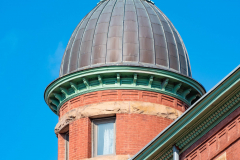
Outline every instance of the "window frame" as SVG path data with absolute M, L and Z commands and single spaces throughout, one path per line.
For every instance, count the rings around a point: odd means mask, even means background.
M 64 136 L 65 142 L 65 160 L 69 160 L 69 132 L 66 132 Z
M 116 117 L 108 117 L 110 118 L 105 118 L 93 119 L 92 122 L 92 135 L 91 133 L 92 137 L 92 157 L 106 156 L 109 155 L 116 155 Z M 113 154 L 99 155 L 97 155 L 97 144 L 98 146 L 97 140 L 98 142 L 97 136 L 98 132 L 97 131 L 97 125 L 99 124 L 103 124 L 108 122 L 113 122 L 113 124 L 114 130 L 113 128 L 114 134 L 114 139 L 113 146 L 114 146 L 113 150 Z

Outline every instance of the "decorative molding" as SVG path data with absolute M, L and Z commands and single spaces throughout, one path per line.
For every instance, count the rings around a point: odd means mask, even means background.
M 61 95 L 60 95 L 56 93 L 54 93 L 55 98 L 56 98 L 60 101 L 62 101 L 62 99 Z
M 165 90 L 165 87 L 168 85 L 169 79 L 165 79 L 162 84 L 162 90 L 166 91 Z
M 55 105 L 51 105 L 50 103 L 51 108 L 53 108 L 54 113 L 58 114 L 56 113 L 58 112 L 54 112 L 57 110 L 57 106 Z
M 120 85 L 120 75 L 121 74 L 117 73 L 117 83 L 119 87 Z
M 73 73 L 60 78 L 56 80 L 49 85 L 45 91 L 45 100 L 53 112 L 58 114 L 60 107 L 67 101 L 77 96 L 95 91 L 117 89 L 144 90 L 148 91 L 152 91 L 168 95 L 177 98 L 182 101 L 189 105 L 191 105 L 190 97 L 198 94 L 202 96 L 205 92 L 204 88 L 198 83 L 192 79 L 188 77 L 175 73 L 168 71 L 156 69 L 140 67 L 125 67 L 121 66 L 117 67 L 116 66 L 112 67 L 108 67 L 96 68 L 78 72 Z M 191 93 L 187 93 L 180 88 L 189 88 L 193 91 Z M 55 100 L 55 101 L 51 101 L 50 99 Z M 174 85 L 177 83 L 179 85 Z M 54 105 L 56 107 L 51 107 Z M 58 101 L 58 103 L 54 102 Z
M 67 97 L 68 95 L 68 91 L 64 88 L 60 87 L 61 92 Z
M 173 93 L 177 93 L 177 92 L 180 88 L 182 84 L 183 83 L 180 83 L 176 85 L 175 86 L 173 90 Z
M 101 86 L 103 85 L 101 76 L 99 74 L 98 76 L 98 80 Z
M 161 159 L 168 160 L 172 159 L 172 147 L 173 145 L 177 146 L 180 150 L 180 154 L 184 152 L 188 148 L 218 124 L 240 106 L 240 69 L 239 67 L 230 74 L 223 80 L 193 105 L 180 117 L 176 120 L 168 127 L 163 131 L 131 159 L 134 160 L 148 160 L 146 159 L 156 160 Z M 190 95 L 190 100 L 197 95 Z
M 206 118 L 205 119 L 205 120 L 192 130 L 188 135 L 181 139 L 176 145 L 181 149 L 183 149 L 191 140 L 195 138 L 200 134 L 208 127 L 216 121 L 223 115 L 227 112 L 238 103 L 240 102 L 240 92 L 237 93 L 237 94 L 226 102 L 216 111 Z
M 77 88 L 77 85 L 74 83 L 70 82 L 71 89 L 72 88 L 73 88 L 75 92 L 76 94 L 78 90 Z
M 83 82 L 86 87 L 89 88 L 89 84 L 87 80 L 84 78 L 83 77 Z
M 182 137 L 176 142 L 176 146 L 181 150 L 180 154 L 181 153 L 188 148 L 187 147 L 193 144 L 197 139 L 197 137 L 200 137 L 213 128 L 215 125 L 212 124 L 217 124 L 222 120 L 228 115 L 232 112 L 228 112 L 231 111 L 232 111 L 239 107 L 237 104 L 239 104 L 240 100 L 240 92 L 238 92 L 231 98 L 226 102 L 217 110 L 213 113 L 207 117 L 205 117 L 205 120 L 197 125 L 197 126 L 190 131 Z M 160 159 L 169 160 L 173 157 L 171 148 L 166 151 L 164 151 L 164 154 L 159 154 L 153 159 Z M 224 115 L 225 113 L 225 117 Z
M 137 78 L 137 74 L 134 74 L 133 83 L 134 86 L 136 86 Z
M 58 104 L 60 103 L 56 100 L 52 99 L 50 99 L 51 103 L 56 106 L 60 105 Z
M 200 96 L 201 95 L 197 94 L 192 96 L 187 100 L 190 102 L 191 102 L 199 96 L 200 98 Z
M 191 89 L 188 89 L 184 91 L 182 96 L 184 97 L 182 98 L 186 98 L 186 97 L 191 91 Z
M 153 81 L 153 77 L 152 75 L 149 79 L 149 83 L 148 86 L 151 87 Z

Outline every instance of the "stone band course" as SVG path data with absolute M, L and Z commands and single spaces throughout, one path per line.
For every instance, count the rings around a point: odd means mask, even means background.
M 78 119 L 89 117 L 92 118 L 96 118 L 113 116 L 120 113 L 133 114 L 138 114 L 153 115 L 169 119 L 174 120 L 180 116 L 183 112 L 182 112 L 178 110 L 164 105 L 153 103 L 148 102 L 128 101 L 118 101 L 114 102 L 104 102 L 87 105 L 86 106 L 73 109 L 68 112 L 63 116 L 61 118 L 55 128 L 55 133 L 58 134 L 59 132 L 63 132 L 63 131 L 68 124 Z
M 84 118 L 86 117 L 95 118 L 113 116 L 118 113 L 135 114 L 139 114 L 152 115 L 169 119 L 174 120 L 180 116 L 188 107 L 188 105 L 181 101 L 173 97 L 154 92 L 134 90 L 108 90 L 106 91 L 99 91 L 81 95 L 77 97 L 66 102 L 60 110 L 60 116 L 59 121 L 55 128 L 55 134 L 66 132 L 64 131 L 69 129 L 67 128 L 68 124 L 78 119 Z

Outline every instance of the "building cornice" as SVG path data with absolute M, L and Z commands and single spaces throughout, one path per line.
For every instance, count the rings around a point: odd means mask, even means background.
M 139 67 L 113 66 L 107 67 L 95 68 L 76 72 L 60 78 L 51 83 L 46 89 L 44 94 L 44 98 L 46 102 L 50 108 L 54 113 L 58 114 L 60 107 L 66 102 L 71 99 L 80 95 L 92 92 L 103 90 L 119 89 L 140 90 L 151 91 L 160 93 L 168 95 L 176 98 L 184 102 L 189 105 L 195 100 L 201 97 L 205 93 L 205 89 L 196 81 L 192 79 L 173 72 L 162 70 L 149 68 Z
M 131 160 L 158 159 L 162 159 L 167 160 L 172 158 L 172 147 L 173 145 L 177 146 L 180 150 L 180 154 L 184 151 L 215 126 L 240 106 L 240 65 L 236 69 L 215 87 L 200 99 L 183 114 L 168 127 L 163 131 L 147 145 L 138 153 Z

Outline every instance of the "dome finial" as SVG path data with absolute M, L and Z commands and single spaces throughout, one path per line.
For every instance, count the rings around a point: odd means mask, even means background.
M 154 2 L 150 0 L 146 0 L 146 1 L 151 3 L 154 4 Z
M 107 0 L 100 0 L 97 4 L 97 5 L 104 2 L 105 1 Z

